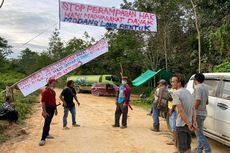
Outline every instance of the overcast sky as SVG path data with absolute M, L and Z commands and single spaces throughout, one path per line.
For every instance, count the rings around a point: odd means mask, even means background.
M 9 56 L 15 58 L 21 53 L 19 52 L 27 47 L 35 51 L 41 52 L 43 50 L 47 48 L 50 35 L 55 28 L 58 28 L 58 0 L 6 0 L 3 6 L 0 10 L 0 36 L 8 40 L 9 45 L 13 46 L 14 53 Z M 91 36 L 97 40 L 101 38 L 105 32 L 106 32 L 104 28 L 100 27 L 86 26 L 69 23 L 63 23 L 62 21 L 61 26 L 60 35 L 63 40 L 67 41 L 75 36 L 81 39 L 85 31 Z M 88 4 L 103 6 L 108 7 L 114 7 L 119 8 L 123 0 L 64 0 L 69 1 Z M 43 34 L 24 46 L 22 45 L 46 29 L 49 29 Z M 128 1 L 134 1 L 130 0 Z

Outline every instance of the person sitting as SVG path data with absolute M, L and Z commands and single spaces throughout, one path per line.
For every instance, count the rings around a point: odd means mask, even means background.
M 3 120 L 7 120 L 11 122 L 16 122 L 18 119 L 18 113 L 12 105 L 12 101 L 10 97 L 8 96 L 6 96 L 5 101 L 3 104 L 1 109 L 0 110 L 0 119 Z

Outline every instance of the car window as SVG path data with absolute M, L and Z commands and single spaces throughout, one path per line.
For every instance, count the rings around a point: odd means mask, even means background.
M 225 99 L 230 100 L 230 81 L 224 80 L 223 87 L 222 98 Z
M 97 87 L 101 86 L 98 84 L 93 85 L 96 87 Z
M 107 88 L 110 89 L 114 87 L 110 84 L 107 84 Z
M 210 97 L 211 96 L 216 96 L 219 82 L 219 80 L 205 80 L 205 82 L 204 82 L 206 85 L 208 89 Z
M 106 84 L 100 84 L 100 87 L 105 88 L 106 88 Z
M 106 86 L 103 84 L 95 84 L 97 85 L 95 86 L 100 88 Z

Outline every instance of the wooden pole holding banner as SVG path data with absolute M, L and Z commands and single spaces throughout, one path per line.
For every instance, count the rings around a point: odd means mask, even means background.
M 0 7 L 1 9 L 4 3 L 4 0 L 2 0 L 2 4 L 1 2 Z
M 120 63 L 121 73 L 120 71 L 121 78 L 122 80 L 123 74 L 124 72 L 123 67 L 121 63 L 120 61 Z M 134 109 L 132 107 L 129 103 L 128 107 L 132 110 Z
M 58 0 L 59 10 L 59 20 L 58 18 L 59 26 L 59 31 L 61 28 L 60 15 L 60 0 Z
M 122 63 L 121 65 L 121 61 L 120 64 L 121 72 L 120 73 L 122 79 L 123 76 L 123 72 L 124 74 Z

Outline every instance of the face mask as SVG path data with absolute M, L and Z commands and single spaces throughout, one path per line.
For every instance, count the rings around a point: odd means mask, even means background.
M 122 85 L 126 85 L 127 82 L 123 80 L 122 81 Z

